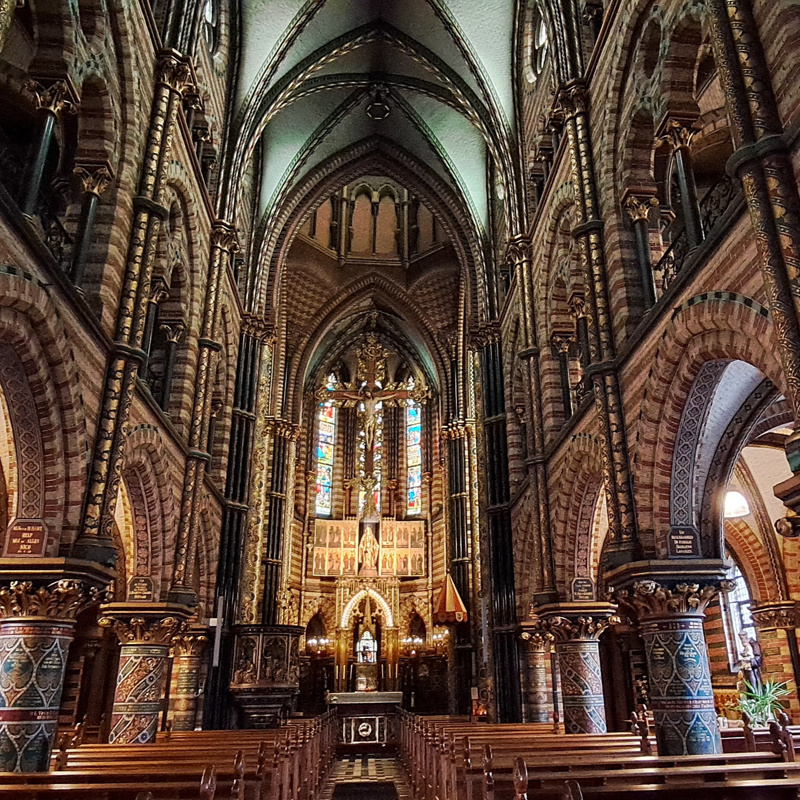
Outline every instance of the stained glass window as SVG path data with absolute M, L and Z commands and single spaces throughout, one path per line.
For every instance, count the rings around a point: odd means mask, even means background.
M 331 402 L 320 404 L 318 415 L 318 426 L 316 450 L 316 501 L 315 506 L 317 515 L 330 516 L 332 511 L 332 487 L 336 424 L 336 409 Z
M 421 409 L 420 404 L 408 399 L 406 409 L 406 455 L 407 477 L 407 514 L 412 515 L 420 514 L 422 507 L 421 498 L 422 482 L 422 469 L 421 446 L 422 433 L 421 418 Z

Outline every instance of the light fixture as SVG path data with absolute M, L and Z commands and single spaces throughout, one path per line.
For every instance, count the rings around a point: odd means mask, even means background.
M 750 514 L 750 509 L 749 504 L 746 498 L 741 492 L 734 490 L 728 490 L 725 496 L 724 505 L 724 519 L 731 519 L 744 517 Z
M 327 654 L 328 645 L 332 642 L 329 638 L 321 637 L 319 638 L 312 638 L 307 640 L 306 644 L 309 651 L 318 655 L 323 655 Z

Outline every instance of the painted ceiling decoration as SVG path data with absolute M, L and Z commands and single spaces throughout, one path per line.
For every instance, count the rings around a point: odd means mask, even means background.
M 255 155 L 259 158 L 257 228 L 265 235 L 257 258 L 268 270 L 277 244 L 274 232 L 285 225 L 287 204 L 297 204 L 296 196 L 310 190 L 308 176 L 333 173 L 343 154 L 365 145 L 400 157 L 406 169 L 423 175 L 431 198 L 425 199 L 438 216 L 443 206 L 455 202 L 467 225 L 468 258 L 479 271 L 487 255 L 490 224 L 490 173 L 502 188 L 510 235 L 520 231 L 522 178 L 518 173 L 514 127 L 514 98 L 512 51 L 508 43 L 514 40 L 516 4 L 508 0 L 309 0 L 249 0 L 240 5 L 241 52 L 232 141 L 237 143 L 224 175 L 227 216 L 234 217 L 246 173 Z

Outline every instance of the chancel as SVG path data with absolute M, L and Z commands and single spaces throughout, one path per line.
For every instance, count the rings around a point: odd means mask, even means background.
M 796 800 L 800 787 L 800 644 L 800 4 L 786 0 L 0 0 L 0 798 L 166 800 L 179 797 L 308 800 L 374 795 L 419 800 L 549 800 L 585 797 L 732 800 Z

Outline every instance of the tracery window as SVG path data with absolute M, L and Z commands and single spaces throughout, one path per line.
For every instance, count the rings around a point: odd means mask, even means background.
M 422 457 L 421 453 L 422 441 L 421 406 L 413 400 L 408 400 L 406 408 L 406 452 L 407 484 L 407 498 L 406 511 L 408 515 L 416 515 L 421 512 L 422 504 Z
M 206 0 L 203 9 L 203 20 L 202 25 L 204 38 L 209 49 L 212 53 L 216 51 L 218 42 L 218 23 L 219 13 L 217 0 Z
M 320 404 L 318 414 L 318 422 L 316 456 L 317 465 L 316 472 L 316 514 L 322 516 L 330 516 L 332 512 L 332 489 L 337 412 L 337 408 L 329 401 Z
M 757 642 L 757 636 L 754 622 L 750 611 L 752 602 L 746 581 L 738 565 L 733 561 L 729 578 L 733 584 L 733 590 L 720 596 L 723 614 L 730 669 L 734 672 L 739 671 L 742 660 L 749 658 L 748 647 L 746 643 Z
M 533 6 L 531 13 L 529 33 L 528 63 L 526 72 L 529 83 L 534 83 L 541 73 L 545 64 L 548 51 L 548 39 L 545 19 L 540 5 L 537 1 Z

